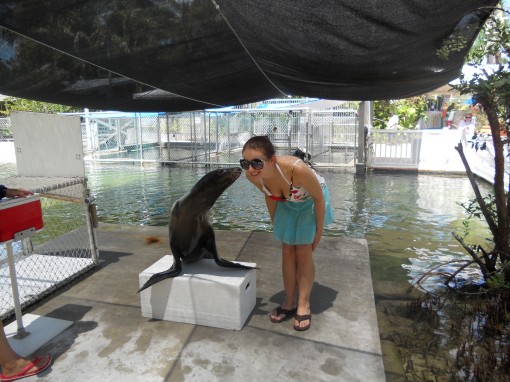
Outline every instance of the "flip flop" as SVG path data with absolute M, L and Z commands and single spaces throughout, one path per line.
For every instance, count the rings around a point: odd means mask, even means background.
M 276 318 L 270 316 L 270 320 L 274 323 L 280 323 L 287 320 L 295 315 L 297 311 L 297 308 L 289 309 L 285 309 L 280 306 L 279 305 L 276 309 Z M 284 317 L 280 318 L 277 318 L 278 316 L 282 315 L 283 313 Z
M 0 375 L 0 382 L 11 382 L 23 378 L 38 374 L 47 369 L 51 362 L 51 357 L 52 356 L 48 355 L 48 359 L 46 363 L 36 370 L 31 372 L 29 371 L 33 368 L 37 368 L 38 363 L 40 363 L 43 357 L 37 357 L 26 366 L 22 371 L 17 374 L 9 376 L 6 376 L 3 374 Z
M 294 324 L 294 330 L 299 331 L 305 331 L 309 329 L 311 325 L 311 314 L 304 315 L 300 315 L 296 314 L 295 316 L 295 320 L 299 323 L 297 324 L 298 325 Z M 307 326 L 301 327 L 299 325 L 302 321 L 306 321 L 304 320 L 309 320 L 309 324 Z

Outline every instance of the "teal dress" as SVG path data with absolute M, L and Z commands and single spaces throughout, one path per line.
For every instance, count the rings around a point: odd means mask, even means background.
M 286 179 L 277 163 L 275 166 L 285 180 L 290 186 L 291 193 L 288 199 L 284 199 L 273 196 L 262 182 L 262 190 L 272 199 L 278 202 L 275 210 L 273 226 L 275 239 L 289 245 L 295 245 L 312 244 L 315 236 L 316 228 L 316 218 L 313 197 L 302 187 L 297 187 L 293 185 L 291 177 L 291 183 Z M 316 173 L 318 179 L 324 194 L 325 206 L 324 227 L 334 222 L 334 213 L 331 204 L 329 190 L 324 180 L 320 175 Z M 299 160 L 294 163 L 295 165 Z

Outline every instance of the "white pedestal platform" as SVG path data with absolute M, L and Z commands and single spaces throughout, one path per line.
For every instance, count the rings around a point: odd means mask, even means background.
M 49 341 L 73 324 L 73 322 L 65 320 L 30 314 L 25 314 L 23 317 L 23 325 L 26 331 L 29 335 L 21 339 L 14 338 L 18 329 L 16 320 L 4 328 L 7 339 L 12 349 L 18 354 L 24 357 L 28 357 L 34 352 Z
M 142 316 L 151 318 L 202 325 L 234 330 L 240 330 L 255 306 L 256 298 L 256 269 L 248 270 L 219 267 L 212 259 L 203 259 L 195 263 L 189 264 L 183 263 L 183 272 L 180 276 L 162 281 L 140 292 Z M 167 255 L 139 274 L 140 288 L 153 274 L 168 270 L 172 265 L 174 260 L 172 256 Z M 240 263 L 246 265 L 255 266 L 255 263 Z

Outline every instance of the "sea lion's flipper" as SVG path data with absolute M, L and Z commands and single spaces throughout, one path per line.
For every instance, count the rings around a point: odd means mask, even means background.
M 257 267 L 253 267 L 225 260 L 219 257 L 216 246 L 215 241 L 215 236 L 212 227 L 210 229 L 210 234 L 208 231 L 208 239 L 205 244 L 206 249 L 211 253 L 217 265 L 222 267 L 242 269 L 258 269 Z
M 257 267 L 248 266 L 241 264 L 222 259 L 218 257 L 215 257 L 214 259 L 217 265 L 223 267 L 231 268 L 244 269 L 260 269 Z
M 139 289 L 137 293 L 139 293 L 145 289 L 165 279 L 179 276 L 181 274 L 182 270 L 181 262 L 178 256 L 174 256 L 174 262 L 170 268 L 166 271 L 160 272 L 155 274 L 151 276 L 147 282 Z

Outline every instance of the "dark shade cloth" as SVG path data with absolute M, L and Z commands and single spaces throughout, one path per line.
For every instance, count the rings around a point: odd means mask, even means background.
M 314 0 L 191 0 L 183 1 L 161 0 L 17 0 L 0 2 L 0 94 L 55 103 L 101 110 L 178 112 L 235 105 L 288 96 L 302 96 L 344 100 L 369 100 L 405 98 L 435 89 L 458 77 L 471 44 L 497 0 Z M 467 46 L 443 61 L 436 52 L 444 43 L 460 35 L 465 38 Z

